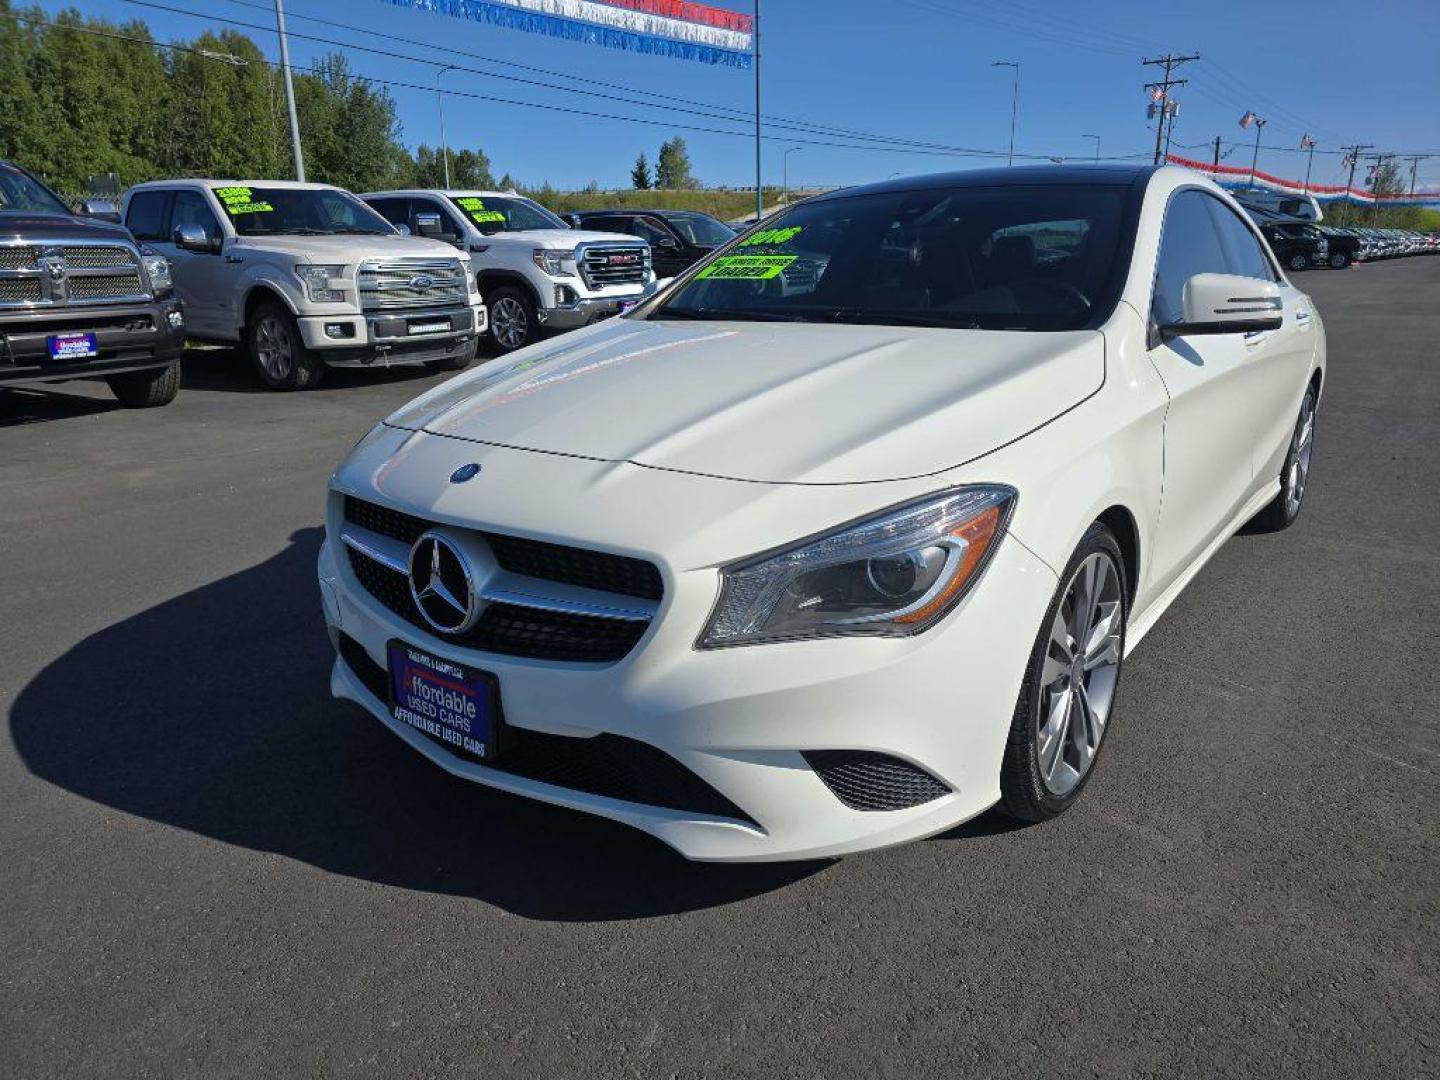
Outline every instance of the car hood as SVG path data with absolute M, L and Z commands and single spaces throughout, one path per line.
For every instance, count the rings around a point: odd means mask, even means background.
M 414 258 L 458 258 L 462 255 L 454 246 L 444 242 L 397 234 L 389 235 L 281 235 L 240 237 L 236 245 L 245 251 L 278 253 L 287 257 L 314 263 L 354 263 L 365 259 Z
M 0 239 L 35 237 L 62 240 L 116 240 L 131 241 L 130 233 L 121 225 L 96 219 L 66 215 L 11 211 L 0 213 Z
M 726 322 L 686 323 L 620 319 L 536 347 L 441 385 L 389 417 L 390 425 L 480 443 L 747 481 L 820 484 L 875 482 L 934 474 L 978 457 L 1041 426 L 1096 391 L 1105 379 L 1104 337 L 1098 332 L 1034 333 L 830 325 Z
M 486 240 L 516 240 L 544 247 L 569 250 L 582 243 L 623 243 L 632 245 L 644 242 L 640 238 L 623 234 L 575 229 L 551 229 L 547 230 L 525 230 L 507 231 L 489 235 Z

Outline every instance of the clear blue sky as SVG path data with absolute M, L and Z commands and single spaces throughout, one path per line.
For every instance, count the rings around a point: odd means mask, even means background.
M 1215 138 L 1247 144 L 1230 152 L 1226 162 L 1249 166 L 1251 135 L 1236 125 L 1246 108 L 1270 119 L 1262 143 L 1293 148 L 1307 131 L 1325 151 L 1355 140 L 1402 153 L 1440 150 L 1440 3 L 1430 0 L 1254 4 L 1227 0 L 1187 4 L 1102 0 L 1081 4 L 1028 0 L 1021 5 L 954 0 L 764 0 L 762 34 L 765 113 L 777 117 L 933 143 L 1004 151 L 1009 141 L 1011 70 L 990 67 L 997 58 L 1021 61 L 1019 152 L 1082 157 L 1092 153 L 1096 134 L 1104 155 L 1145 154 L 1153 144 L 1141 84 L 1157 74 L 1138 63 L 1146 51 L 1200 52 L 1202 60 L 1177 72 L 1192 82 L 1175 93 L 1183 103 L 1172 149 L 1208 157 L 1208 148 L 1182 149 Z M 499 172 L 564 188 L 625 186 L 633 158 L 675 133 L 687 138 L 696 176 L 710 184 L 749 184 L 753 178 L 753 144 L 737 137 L 686 131 L 678 125 L 741 127 L 658 108 L 643 108 L 453 71 L 443 77 L 449 89 L 661 120 L 658 126 L 573 116 L 477 100 L 447 98 L 446 125 L 450 147 L 481 146 Z M 750 73 L 575 44 L 395 7 L 380 0 L 286 0 L 292 35 L 309 34 L 483 68 L 475 59 L 437 51 L 442 46 L 744 111 L 754 107 Z M 790 155 L 790 182 L 832 185 L 978 165 L 977 159 L 810 146 Z M 160 0 L 205 15 L 194 18 L 116 0 L 85 0 L 86 14 L 118 21 L 142 18 L 160 40 L 188 39 L 228 18 L 274 27 L 268 0 Z M 438 142 L 435 94 L 427 90 L 393 88 L 407 145 Z M 437 67 L 348 50 L 353 69 L 364 75 L 433 87 Z M 1303 176 L 1304 155 L 1261 149 L 1260 169 L 1286 176 Z M 435 50 L 305 21 L 309 15 L 381 33 L 435 43 Z M 299 67 L 334 47 L 292 36 L 292 63 Z M 1316 154 L 1315 182 L 1343 182 L 1339 155 Z M 766 143 L 766 183 L 779 183 L 786 140 Z M 1420 164 L 1421 186 L 1440 187 L 1439 156 Z M 275 33 L 246 29 L 270 58 L 279 58 Z M 744 0 L 714 0 L 736 10 L 751 10 Z M 67 5 L 41 0 L 47 12 Z

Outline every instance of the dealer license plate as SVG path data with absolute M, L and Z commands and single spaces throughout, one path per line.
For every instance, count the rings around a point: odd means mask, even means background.
M 48 338 L 48 351 L 52 361 L 66 361 L 93 358 L 99 355 L 95 334 L 91 333 L 76 333 L 52 336 Z
M 448 332 L 451 328 L 451 322 L 446 320 L 421 322 L 412 322 L 408 324 L 408 334 L 412 335 Z
M 388 660 L 392 692 L 393 716 L 460 757 L 482 763 L 494 757 L 498 723 L 498 683 L 495 676 L 437 657 L 399 641 L 391 641 L 388 647 Z

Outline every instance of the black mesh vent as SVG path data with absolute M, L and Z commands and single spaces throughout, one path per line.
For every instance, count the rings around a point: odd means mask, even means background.
M 587 738 L 561 736 L 506 726 L 501 741 L 503 751 L 487 768 L 589 794 L 685 812 L 754 822 L 750 817 L 685 766 L 661 750 L 640 741 L 610 734 Z M 389 702 L 388 673 L 355 641 L 341 632 L 338 646 L 343 661 L 381 702 Z
M 560 613 L 499 603 L 488 606 L 475 628 L 463 635 L 443 639 L 492 653 L 558 661 L 613 662 L 625 657 L 645 633 L 649 622 Z M 416 608 L 410 594 L 408 577 L 352 549 L 348 549 L 351 567 L 361 585 L 383 605 L 428 634 L 435 633 Z
M 881 811 L 907 809 L 933 800 L 951 792 L 946 785 L 920 768 L 897 758 L 875 752 L 830 750 L 803 752 L 804 758 L 841 802 L 852 809 L 864 811 Z
M 658 601 L 664 595 L 659 569 L 645 560 L 501 534 L 481 532 L 503 569 L 514 573 L 613 593 Z M 431 526 L 422 518 L 347 496 L 345 504 L 346 520 L 370 531 L 411 544 Z

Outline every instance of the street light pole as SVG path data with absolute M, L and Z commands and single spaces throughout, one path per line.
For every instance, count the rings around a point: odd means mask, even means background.
M 782 156 L 782 188 L 784 205 L 788 206 L 789 200 L 788 177 L 788 157 L 792 152 L 803 151 L 804 148 L 798 146 L 787 149 Z
M 1256 174 L 1258 163 L 1258 152 L 1260 145 L 1261 135 L 1263 128 L 1267 121 L 1262 118 L 1256 117 L 1254 123 L 1256 130 L 1256 137 L 1252 161 L 1252 167 L 1249 186 L 1252 190 L 1255 186 Z
M 1084 134 L 1082 137 L 1095 140 L 1095 147 L 1094 160 L 1098 161 L 1100 157 L 1100 138 L 1098 135 L 1090 134 Z
M 1018 89 L 1020 74 L 1020 63 L 1016 61 L 996 61 L 991 66 L 1005 66 L 1013 68 L 1014 74 L 1012 97 L 1012 113 L 1009 152 L 1007 164 L 1013 166 L 1018 109 Z
M 275 0 L 275 6 L 281 58 L 287 102 L 288 115 L 292 144 L 293 163 L 297 181 L 304 183 L 306 179 L 295 102 L 284 14 L 283 0 Z
M 441 68 L 436 75 L 436 83 L 437 105 L 439 116 L 439 132 L 442 151 L 444 182 L 446 189 L 450 188 L 450 172 L 448 154 L 448 146 L 445 135 L 443 107 L 443 95 L 440 85 L 441 78 L 447 71 L 456 69 L 456 65 L 451 64 Z

